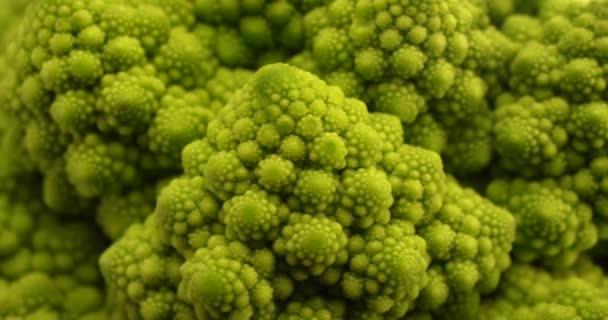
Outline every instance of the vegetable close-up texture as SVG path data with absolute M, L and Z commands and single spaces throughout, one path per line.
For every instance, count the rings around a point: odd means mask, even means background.
M 608 320 L 608 0 L 0 0 L 0 320 L 250 320 Z

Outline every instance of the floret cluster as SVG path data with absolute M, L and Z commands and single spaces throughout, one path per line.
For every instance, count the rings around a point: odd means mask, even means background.
M 608 172 L 608 1 L 599 0 L 0 0 L 0 320 L 211 320 L 423 320 L 440 319 L 501 320 L 608 320 Z

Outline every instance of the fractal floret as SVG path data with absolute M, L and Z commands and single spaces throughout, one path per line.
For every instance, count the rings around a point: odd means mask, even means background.
M 397 118 L 386 114 L 369 113 L 361 101 L 346 97 L 339 88 L 330 86 L 310 73 L 282 64 L 262 67 L 210 123 L 207 137 L 183 148 L 184 176 L 174 179 L 160 193 L 155 212 L 159 238 L 186 259 L 178 292 L 181 298 L 193 305 L 199 317 L 265 319 L 274 317 L 297 301 L 319 297 L 358 305 L 346 311 L 347 317 L 374 316 L 397 320 L 413 309 L 440 315 L 446 310 L 458 310 L 462 302 L 449 297 L 462 295 L 468 304 L 495 288 L 501 274 L 510 264 L 508 253 L 515 236 L 513 215 L 445 176 L 441 160 L 435 152 L 404 144 Z M 394 125 L 376 129 L 370 122 L 377 118 Z M 303 285 L 311 294 L 299 293 Z M 381 137 L 394 137 L 398 137 L 383 142 Z M 237 278 L 241 289 L 235 292 Z M 235 295 L 242 290 L 242 299 Z

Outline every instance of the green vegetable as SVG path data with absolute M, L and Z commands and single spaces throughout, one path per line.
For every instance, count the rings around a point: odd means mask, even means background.
M 608 285 L 604 272 L 608 231 L 608 164 L 605 151 L 608 134 L 608 5 L 606 0 L 41 0 L 24 1 L 0 0 L 0 319 L 63 320 L 257 319 L 266 320 L 413 319 L 565 319 L 596 320 L 608 317 Z

